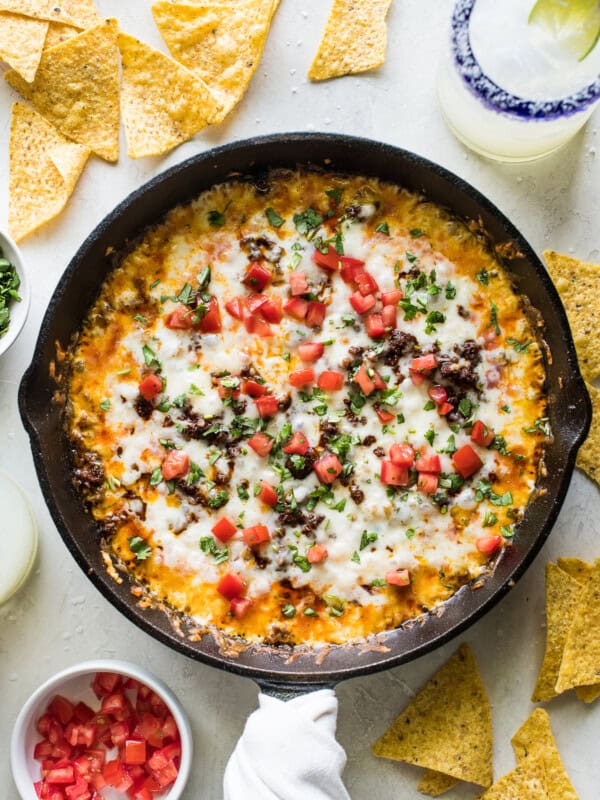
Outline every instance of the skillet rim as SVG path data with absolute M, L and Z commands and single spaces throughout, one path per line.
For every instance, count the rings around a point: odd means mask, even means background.
M 224 670 L 279 686 L 300 687 L 316 683 L 322 685 L 390 668 L 413 660 L 435 649 L 464 631 L 492 609 L 526 571 L 550 534 L 569 488 L 578 449 L 587 434 L 591 421 L 591 403 L 580 371 L 567 317 L 555 287 L 537 255 L 515 226 L 495 205 L 469 183 L 435 162 L 399 147 L 366 138 L 334 133 L 297 132 L 273 134 L 237 141 L 206 150 L 165 170 L 131 193 L 95 227 L 72 258 L 55 288 L 43 318 L 31 362 L 24 374 L 19 389 L 19 410 L 29 437 L 40 487 L 54 522 L 69 551 L 94 585 L 113 606 L 153 638 L 191 658 Z M 506 573 L 499 585 L 493 586 L 496 575 L 490 575 L 478 593 L 464 586 L 443 607 L 462 601 L 467 610 L 456 623 L 405 651 L 392 646 L 389 654 L 372 653 L 362 662 L 351 657 L 334 669 L 327 668 L 327 660 L 306 667 L 303 655 L 293 664 L 286 664 L 279 649 L 262 647 L 252 657 L 252 663 L 245 663 L 245 654 L 236 658 L 202 649 L 203 641 L 195 647 L 171 628 L 151 621 L 148 612 L 137 608 L 133 596 L 121 597 L 112 579 L 92 565 L 66 524 L 53 492 L 43 444 L 35 424 L 35 413 L 31 405 L 31 387 L 38 363 L 43 360 L 57 309 L 87 252 L 125 215 L 164 184 L 204 165 L 210 170 L 212 161 L 218 165 L 222 157 L 247 150 L 256 151 L 257 157 L 271 146 L 284 146 L 293 152 L 289 161 L 303 165 L 320 162 L 329 157 L 334 163 L 330 168 L 335 171 L 336 155 L 301 158 L 293 158 L 294 145 L 307 146 L 311 144 L 330 148 L 367 149 L 379 156 L 383 170 L 386 156 L 402 164 L 404 169 L 416 168 L 440 179 L 452 194 L 465 196 L 502 228 L 508 241 L 516 242 L 526 264 L 534 269 L 536 281 L 548 299 L 553 318 L 560 328 L 566 356 L 571 403 L 579 410 L 575 430 L 565 431 L 566 458 L 558 489 L 544 515 L 544 522 L 526 551 L 513 565 L 504 557 L 498 565 Z M 184 183 L 179 202 L 185 202 L 205 189 L 190 190 Z M 406 627 L 385 633 L 385 642 L 401 635 Z M 489 596 L 480 604 L 473 599 L 487 588 Z M 427 614 L 423 628 L 435 618 L 441 620 L 441 615 Z M 332 646 L 339 653 L 355 645 Z M 374 174 L 357 167 L 354 174 Z M 145 225 L 157 224 L 160 215 Z M 466 217 L 449 207 L 458 218 Z M 252 170 L 244 168 L 243 176 Z M 170 624 L 164 612 L 159 613 Z M 283 165 L 275 162 L 273 169 Z M 410 629 L 419 626 L 412 622 Z

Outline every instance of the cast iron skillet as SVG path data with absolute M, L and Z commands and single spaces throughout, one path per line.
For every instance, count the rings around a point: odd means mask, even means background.
M 31 440 L 34 460 L 44 496 L 61 536 L 79 565 L 105 597 L 132 621 L 160 641 L 194 659 L 259 680 L 262 686 L 292 694 L 407 662 L 431 650 L 467 628 L 493 606 L 523 574 L 550 533 L 569 486 L 577 450 L 589 430 L 591 409 L 564 311 L 549 277 L 530 246 L 500 211 L 471 186 L 439 166 L 409 152 L 369 140 L 340 135 L 296 133 L 269 136 L 226 145 L 201 154 L 161 174 L 126 199 L 88 237 L 62 276 L 44 317 L 33 359 L 22 381 L 19 395 L 20 413 Z M 56 358 L 56 343 L 66 350 L 114 263 L 114 254 L 177 204 L 187 201 L 232 173 L 259 176 L 272 166 L 293 168 L 299 164 L 378 177 L 423 194 L 462 218 L 480 221 L 494 246 L 512 242 L 520 254 L 505 263 L 517 286 L 540 313 L 541 333 L 552 355 L 547 360 L 550 423 L 555 437 L 546 450 L 547 474 L 539 480 L 540 491 L 528 507 L 513 544 L 480 589 L 462 588 L 444 607 L 444 612 L 379 636 L 373 646 L 348 645 L 333 647 L 325 658 L 318 658 L 314 651 L 301 652 L 294 660 L 274 646 L 253 646 L 236 654 L 222 648 L 211 634 L 192 642 L 177 632 L 164 611 L 138 608 L 126 579 L 120 586 L 107 574 L 100 554 L 98 529 L 71 485 L 68 441 L 63 431 L 62 409 L 52 401 L 58 386 L 50 376 L 50 365 Z

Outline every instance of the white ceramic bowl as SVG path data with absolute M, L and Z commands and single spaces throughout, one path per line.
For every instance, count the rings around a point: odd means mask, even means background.
M 0 339 L 0 357 L 4 354 L 14 342 L 23 328 L 28 315 L 30 304 L 30 285 L 25 271 L 21 252 L 9 235 L 0 230 L 0 248 L 5 256 L 15 267 L 21 282 L 19 293 L 22 302 L 13 302 L 10 306 L 10 322 L 7 332 Z
M 36 730 L 36 721 L 42 715 L 53 696 L 60 693 L 70 700 L 87 702 L 91 707 L 97 707 L 98 701 L 90 686 L 95 672 L 115 672 L 135 679 L 149 687 L 161 697 L 170 710 L 177 724 L 180 733 L 182 754 L 178 777 L 172 787 L 165 794 L 155 796 L 167 800 L 179 800 L 189 778 L 193 754 L 193 739 L 188 719 L 179 701 L 169 688 L 145 669 L 128 662 L 116 660 L 95 660 L 78 664 L 61 671 L 39 687 L 24 705 L 14 725 L 11 743 L 11 766 L 14 780 L 22 800 L 37 800 L 33 782 L 40 780 L 40 765 L 33 757 L 34 746 L 41 739 Z M 105 799 L 124 798 L 124 794 L 114 791 L 110 794 L 104 790 Z

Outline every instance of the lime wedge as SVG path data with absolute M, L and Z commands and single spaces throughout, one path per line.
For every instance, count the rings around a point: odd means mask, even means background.
M 529 16 L 528 23 L 541 29 L 564 49 L 581 61 L 593 50 L 600 38 L 600 0 L 537 0 Z

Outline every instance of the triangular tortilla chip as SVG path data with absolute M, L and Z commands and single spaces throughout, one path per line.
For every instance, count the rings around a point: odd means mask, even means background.
M 39 112 L 65 135 L 109 161 L 117 161 L 119 146 L 119 54 L 116 41 L 118 27 L 115 20 L 106 20 L 100 24 L 61 44 L 44 52 L 34 82 L 30 85 L 13 71 L 4 75 L 8 83 L 30 101 Z
M 581 584 L 585 584 L 589 578 L 590 575 L 593 568 L 592 564 L 577 558 L 569 557 L 559 557 L 556 562 L 558 567 L 565 572 L 572 578 L 576 580 Z
M 260 61 L 273 15 L 280 0 L 242 0 L 236 3 L 225 4 L 168 2 L 161 0 L 151 7 L 156 24 L 172 56 L 202 79 L 224 107 L 215 122 L 222 121 L 243 96 Z
M 524 760 L 511 772 L 501 778 L 481 796 L 480 800 L 549 800 L 546 782 L 544 765 L 541 759 L 530 758 Z
M 575 692 L 578 698 L 586 703 L 590 704 L 600 697 L 600 684 L 595 686 L 582 686 L 576 687 Z
M 73 26 L 60 23 L 49 23 L 44 49 L 49 49 L 68 40 L 78 35 L 81 32 Z
M 433 797 L 438 797 L 451 789 L 459 782 L 456 778 L 431 770 L 426 770 L 417 788 L 420 793 Z
M 547 789 L 549 800 L 578 800 L 578 796 L 570 781 L 563 764 L 552 733 L 549 716 L 545 710 L 537 708 L 529 718 L 515 734 L 511 740 L 518 762 L 530 756 L 536 759 L 542 759 L 544 764 Z
M 585 384 L 592 402 L 592 421 L 589 433 L 585 441 L 578 452 L 576 464 L 578 468 L 582 469 L 590 478 L 600 485 L 600 391 L 591 385 Z
M 128 144 L 128 153 L 131 158 L 162 154 L 192 137 L 211 122 L 220 111 L 221 107 L 206 85 L 191 72 L 168 56 L 126 34 L 119 34 L 118 41 L 122 59 L 122 75 L 121 106 Z
M 406 762 L 468 782 L 489 786 L 493 781 L 491 711 L 487 695 L 479 674 L 474 656 L 467 645 L 462 645 L 458 652 L 436 673 L 374 746 L 373 753 L 378 756 Z
M 66 139 L 34 110 L 22 103 L 14 103 L 12 111 L 10 150 L 9 198 L 9 229 L 12 236 L 19 241 L 56 216 L 62 211 L 75 186 L 89 156 L 89 150 Z
M 590 382 L 600 375 L 600 339 L 597 334 L 600 324 L 600 307 L 597 301 L 600 293 L 600 265 L 578 261 L 577 259 L 548 250 L 543 253 L 549 273 L 560 295 L 566 311 L 576 347 L 580 367 L 584 378 Z
M 84 29 L 94 26 L 100 21 L 94 0 L 0 0 L 0 10 L 24 15 L 29 17 L 72 25 L 80 29 Z
M 354 0 L 334 0 L 332 8 L 317 53 L 307 75 L 313 81 L 319 81 L 350 74 L 358 73 L 377 68 L 384 63 L 387 44 L 386 16 L 392 0 L 363 0 L 359 3 Z
M 10 13 L 0 12 L 0 59 L 8 64 L 28 82 L 33 81 L 41 58 L 48 29 L 48 22 Z
M 595 686 L 600 684 L 600 558 L 595 563 L 590 577 L 583 590 L 567 635 L 556 688 L 558 693 L 580 686 Z
M 532 702 L 545 702 L 557 696 L 555 687 L 559 672 L 565 643 L 569 627 L 577 606 L 582 589 L 581 585 L 555 564 L 549 562 L 546 566 L 546 644 L 544 657 L 538 678 L 532 696 Z

